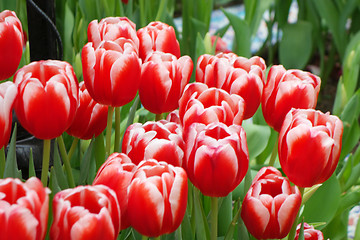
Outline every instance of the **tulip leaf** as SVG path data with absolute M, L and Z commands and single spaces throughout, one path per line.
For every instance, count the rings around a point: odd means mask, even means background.
M 242 125 L 246 133 L 247 143 L 248 144 L 249 156 L 250 160 L 255 159 L 259 154 L 263 152 L 267 145 L 270 138 L 271 132 L 271 130 L 269 126 L 260 125 L 254 124 L 249 120 L 245 120 Z
M 232 214 L 232 193 L 229 193 L 226 197 L 222 198 L 221 204 L 219 204 L 218 226 L 218 236 L 225 236 L 231 223 L 233 217 Z
M 303 213 L 304 221 L 307 222 L 329 222 L 332 220 L 336 213 L 340 203 L 340 199 L 341 191 L 339 182 L 334 174 L 313 194 L 313 195 L 306 203 Z
M 32 148 L 30 148 L 29 161 L 29 174 L 28 172 L 29 176 L 28 175 L 29 179 L 31 177 L 36 177 L 35 166 L 34 167 L 33 153 Z
M 198 189 L 194 188 L 194 208 L 193 208 L 195 216 L 195 228 L 196 238 L 201 240 L 204 239 L 210 239 L 210 233 L 209 228 L 205 214 L 203 205 L 201 201 L 200 200 L 200 192 Z
M 56 181 L 61 190 L 63 190 L 69 188 L 68 182 L 63 169 L 59 152 L 58 147 L 57 140 L 55 140 L 54 149 L 53 147 L 54 151 L 53 157 L 54 155 L 53 166 L 54 174 L 56 178 Z
M 21 171 L 18 170 L 16 154 L 16 139 L 17 125 L 15 124 L 12 135 L 11 139 L 7 153 L 5 166 L 4 175 L 3 177 L 6 178 L 10 177 L 13 178 L 17 178 L 21 179 L 22 178 Z
M 94 143 L 94 153 L 96 165 L 96 169 L 98 170 L 105 161 L 105 149 L 104 138 L 103 133 L 101 133 L 95 138 Z
M 242 19 L 236 15 L 229 12 L 223 9 L 222 10 L 223 12 L 228 19 L 230 24 L 233 28 L 235 33 L 235 41 L 233 45 L 233 52 L 240 56 L 247 57 L 248 59 L 251 55 L 251 32 L 250 28 L 245 20 Z
M 49 182 L 49 186 L 51 189 L 51 190 L 50 198 L 53 198 L 55 194 L 61 191 L 62 190 L 59 185 L 57 179 L 56 173 L 54 167 L 51 167 L 50 172 Z
M 93 158 L 93 154 L 92 153 L 93 151 L 94 139 L 93 139 L 87 149 L 81 161 L 80 166 L 80 177 L 79 181 L 80 185 L 90 184 L 92 184 L 88 182 L 88 178 L 89 178 L 91 162 Z
M 283 64 L 286 69 L 290 69 L 294 68 L 299 69 L 303 69 L 306 65 L 310 58 L 312 51 L 312 26 L 310 22 L 302 21 L 298 21 L 297 23 L 285 25 L 283 29 L 283 36 L 279 43 L 279 55 L 280 63 Z
M 186 209 L 186 211 L 180 227 L 181 229 L 181 235 L 182 239 L 194 239 L 194 231 L 193 233 L 190 221 L 189 206 L 189 204 Z
M 304 221 L 302 221 L 301 224 L 300 230 L 298 238 L 298 240 L 304 240 Z

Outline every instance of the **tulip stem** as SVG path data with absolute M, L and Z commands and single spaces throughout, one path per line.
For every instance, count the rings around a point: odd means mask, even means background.
M 109 106 L 108 109 L 107 125 L 106 132 L 106 155 L 105 159 L 106 158 L 110 155 L 111 149 L 111 143 L 112 125 L 112 121 L 114 109 L 114 107 Z
M 155 117 L 155 121 L 159 121 L 159 120 L 163 119 L 163 116 L 161 112 L 160 114 L 156 114 Z
M 120 107 L 115 107 L 115 133 L 114 148 L 114 152 L 119 152 L 120 146 L 120 128 L 121 120 Z
M 277 133 L 276 141 L 273 148 L 269 162 L 269 166 L 274 166 L 275 162 L 278 152 L 278 135 Z
M 296 232 L 296 229 L 298 224 L 297 224 L 299 219 L 299 215 L 300 211 L 298 211 L 297 215 L 290 231 L 288 235 L 288 240 L 293 240 L 295 236 Z M 303 197 L 305 188 L 299 187 L 298 186 L 301 196 L 302 197 Z M 301 207 L 300 208 L 301 210 Z
M 69 157 L 66 151 L 66 149 L 62 135 L 61 134 L 58 138 L 57 136 L 57 140 L 59 147 L 60 152 L 65 169 L 67 178 L 69 185 L 70 188 L 74 188 L 75 186 L 75 182 L 73 176 L 70 162 Z
M 3 178 L 5 169 L 5 149 L 4 151 L 5 146 L 1 148 L 0 151 L 0 178 Z
M 211 197 L 211 216 L 210 221 L 211 227 L 211 240 L 216 240 L 217 238 L 218 219 L 218 198 L 216 197 Z
M 51 146 L 51 139 L 44 139 L 43 142 L 43 155 L 42 166 L 41 177 L 41 181 L 44 187 L 47 187 L 48 174 L 49 168 L 50 150 Z
M 79 141 L 79 138 L 75 137 L 73 140 L 72 144 L 68 153 L 68 157 L 70 161 L 72 157 L 72 156 L 75 151 L 76 148 Z

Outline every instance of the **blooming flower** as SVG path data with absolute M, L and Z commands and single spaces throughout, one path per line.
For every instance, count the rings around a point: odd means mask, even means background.
M 343 125 L 340 119 L 336 116 L 311 109 L 292 109 L 286 116 L 279 135 L 279 159 L 283 170 L 291 182 L 301 187 L 310 187 L 324 182 L 332 175 L 336 168 L 339 160 L 342 142 Z
M 39 240 L 45 239 L 46 232 L 47 228 L 49 199 L 48 193 L 50 192 L 48 188 L 44 188 L 40 180 L 34 177 L 30 178 L 24 183 L 17 179 L 8 178 L 4 179 L 0 179 L 0 219 L 1 239 L 7 240 L 14 239 Z
M 302 199 L 299 189 L 295 186 L 291 186 L 289 181 L 280 174 L 282 173 L 273 167 L 262 167 L 254 179 L 252 184 L 243 201 L 241 213 L 241 216 L 249 232 L 257 239 L 280 239 L 285 237 L 289 232 L 295 220 L 301 204 Z
M 65 130 L 69 128 L 75 116 L 76 110 L 78 106 L 79 96 L 79 85 L 72 67 L 69 63 L 63 61 L 53 60 L 45 60 L 30 63 L 18 70 L 14 76 L 14 82 L 17 86 L 18 90 L 18 96 L 14 106 L 16 114 L 20 123 L 26 130 L 39 139 L 51 139 L 60 136 Z

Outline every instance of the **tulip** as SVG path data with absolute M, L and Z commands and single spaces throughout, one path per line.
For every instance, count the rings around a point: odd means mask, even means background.
M 14 11 L 5 10 L 0 13 L 0 67 L 0 80 L 6 79 L 10 77 L 14 74 L 17 69 L 21 59 L 23 50 L 24 38 L 22 27 L 21 23 Z
M 278 150 L 280 163 L 284 172 L 291 182 L 301 187 L 310 187 L 324 182 L 332 175 L 336 168 L 338 163 L 341 150 L 343 127 L 342 121 L 336 116 L 311 109 L 292 109 L 286 116 L 279 135 L 279 145 Z
M 140 62 L 137 55 L 136 47 L 132 41 L 124 38 L 120 38 L 116 42 L 112 41 L 102 41 L 97 49 L 92 42 L 87 43 L 82 50 L 82 62 L 84 82 L 91 97 L 97 102 L 101 104 L 116 107 L 122 106 L 130 102 L 136 95 L 140 81 Z
M 233 94 L 229 94 L 224 90 L 217 88 L 208 88 L 204 83 L 192 83 L 187 85 L 182 96 L 179 101 L 179 115 L 183 128 L 185 128 L 196 122 L 205 124 L 209 124 L 213 122 L 220 122 L 224 123 L 228 126 L 235 124 L 241 125 L 244 114 L 244 101 L 239 95 Z
M 73 122 L 66 132 L 70 135 L 78 138 L 87 140 L 97 136 L 105 130 L 107 122 L 108 106 L 100 104 L 94 101 L 89 94 L 85 86 L 84 82 L 81 82 L 79 86 L 80 90 L 79 105 Z
M 241 212 L 241 216 L 249 232 L 257 239 L 281 239 L 288 235 L 300 208 L 302 199 L 299 189 L 295 186 L 291 186 L 289 180 L 283 177 L 280 171 L 279 171 L 273 167 L 263 167 L 258 173 L 252 183 L 252 184 L 243 201 Z
M 87 32 L 88 34 L 88 41 L 93 43 L 94 48 L 100 46 L 102 41 L 116 41 L 121 38 L 124 38 L 133 42 L 137 52 L 139 48 L 139 40 L 137 36 L 135 23 L 134 23 L 126 17 L 108 17 L 101 19 L 99 23 L 98 20 L 94 20 L 89 23 Z
M 52 206 L 53 208 L 53 222 L 50 231 L 50 239 L 54 240 L 61 239 L 77 240 L 86 239 L 117 239 L 120 227 L 120 208 L 114 191 L 103 185 L 98 185 L 94 186 L 79 186 L 73 189 L 68 189 L 58 192 L 54 197 Z
M 12 122 L 12 111 L 15 100 L 17 96 L 17 89 L 16 85 L 11 82 L 7 81 L 0 84 L 0 129 L 2 129 L 0 140 L 0 149 L 7 145 L 10 137 Z
M 179 110 L 177 109 L 171 112 L 167 115 L 166 120 L 170 122 L 173 122 L 180 125 L 181 123 L 180 124 Z
M 146 62 L 142 65 L 141 77 L 141 81 L 139 89 L 139 95 L 141 102 L 146 109 L 153 113 L 158 114 L 172 111 L 178 108 L 179 104 L 178 102 L 184 90 L 186 84 L 189 82 L 193 68 L 193 64 L 191 58 L 188 56 L 184 56 L 178 59 L 174 55 L 167 53 L 155 52 L 150 56 L 148 57 Z
M 146 26 L 138 30 L 137 33 L 140 43 L 139 56 L 144 62 L 146 59 L 152 52 L 157 51 L 165 53 L 169 53 L 173 54 L 176 58 L 180 58 L 180 48 L 178 40 L 177 42 L 175 31 L 173 27 L 161 22 L 158 21 L 150 23 Z
M 129 156 L 133 163 L 138 164 L 143 160 L 153 158 L 159 161 L 163 161 L 176 166 L 182 166 L 184 153 L 183 151 L 184 145 L 182 138 L 182 132 L 178 124 L 164 120 L 162 120 L 155 122 L 148 122 L 144 124 L 136 123 L 129 126 L 125 132 L 122 144 L 122 152 Z
M 219 122 L 215 122 L 207 125 L 195 123 L 185 130 L 184 135 L 186 154 L 186 160 L 184 167 L 191 182 L 205 195 L 213 197 L 225 197 L 238 186 L 246 174 L 248 169 L 249 161 L 249 157 L 246 139 L 246 134 L 243 128 L 239 125 L 226 126 L 225 124 Z
M 215 47 L 215 51 L 216 55 L 218 53 L 229 53 L 231 52 L 228 48 L 227 44 L 221 37 L 217 36 L 211 36 L 211 43 L 212 45 L 216 44 Z
M 45 238 L 47 228 L 49 199 L 48 195 L 50 191 L 48 188 L 44 188 L 40 180 L 34 177 L 31 177 L 24 183 L 17 179 L 8 178 L 4 179 L 0 179 L 0 219 L 1 239 L 5 240 L 9 239 L 40 240 L 46 239 Z
M 210 87 L 220 88 L 231 94 L 236 94 L 240 96 L 244 99 L 245 105 L 244 120 L 252 117 L 260 105 L 262 93 L 265 82 L 265 72 L 266 66 L 265 62 L 262 58 L 255 56 L 249 59 L 242 57 L 240 57 L 233 53 L 220 53 L 214 56 L 206 54 L 199 56 L 196 69 L 196 81 L 204 83 Z
M 304 240 L 324 240 L 324 238 L 323 233 L 319 230 L 314 229 L 314 227 L 306 223 L 304 223 Z M 298 240 L 301 228 L 301 224 L 299 224 L 296 229 L 296 235 L 294 240 Z
M 282 124 L 287 113 L 293 108 L 299 108 L 306 109 L 310 108 L 314 109 L 316 107 L 318 94 L 320 89 L 320 85 L 321 81 L 319 77 L 311 73 L 299 70 L 287 70 L 281 65 L 275 65 L 270 68 L 267 79 L 267 82 L 264 88 L 262 98 L 262 110 L 266 122 L 278 132 L 280 131 Z
M 136 165 L 132 163 L 130 158 L 126 154 L 122 153 L 112 153 L 98 171 L 96 176 L 93 182 L 93 185 L 105 185 L 115 191 L 119 204 L 121 211 L 121 225 L 120 230 L 125 229 L 130 226 L 130 223 L 127 216 L 128 196 L 127 191 L 133 177 L 134 172 L 136 169 Z
M 182 168 L 173 166 L 164 162 L 159 162 L 154 159 L 150 159 L 141 162 L 138 166 L 128 190 L 128 214 L 130 221 L 132 227 L 141 234 L 150 237 L 155 237 L 175 231 L 180 225 L 184 217 L 187 205 L 187 200 L 188 186 L 186 173 Z
M 46 140 L 58 137 L 67 129 L 69 128 L 75 116 L 76 110 L 78 106 L 79 96 L 79 87 L 78 82 L 71 65 L 66 62 L 55 60 L 45 60 L 31 63 L 18 70 L 14 76 L 14 82 L 17 86 L 18 90 L 18 96 L 14 106 L 16 114 L 21 125 L 29 132 L 37 138 Z

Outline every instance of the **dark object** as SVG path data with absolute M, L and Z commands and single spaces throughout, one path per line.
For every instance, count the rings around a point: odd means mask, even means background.
M 55 26 L 55 5 L 54 0 L 27 0 L 28 37 L 30 48 L 30 60 L 34 61 L 52 59 L 62 60 L 63 53 L 62 44 L 60 35 Z M 13 112 L 13 128 L 16 122 L 17 125 L 16 148 L 16 153 L 18 168 L 22 171 L 22 175 L 24 179 L 28 178 L 30 149 L 32 149 L 35 168 L 37 176 L 40 177 L 41 171 L 43 148 L 43 140 L 37 139 L 25 130 L 18 121 L 15 112 Z M 50 159 L 50 166 L 52 166 L 52 153 Z M 52 149 L 54 144 L 52 140 Z

